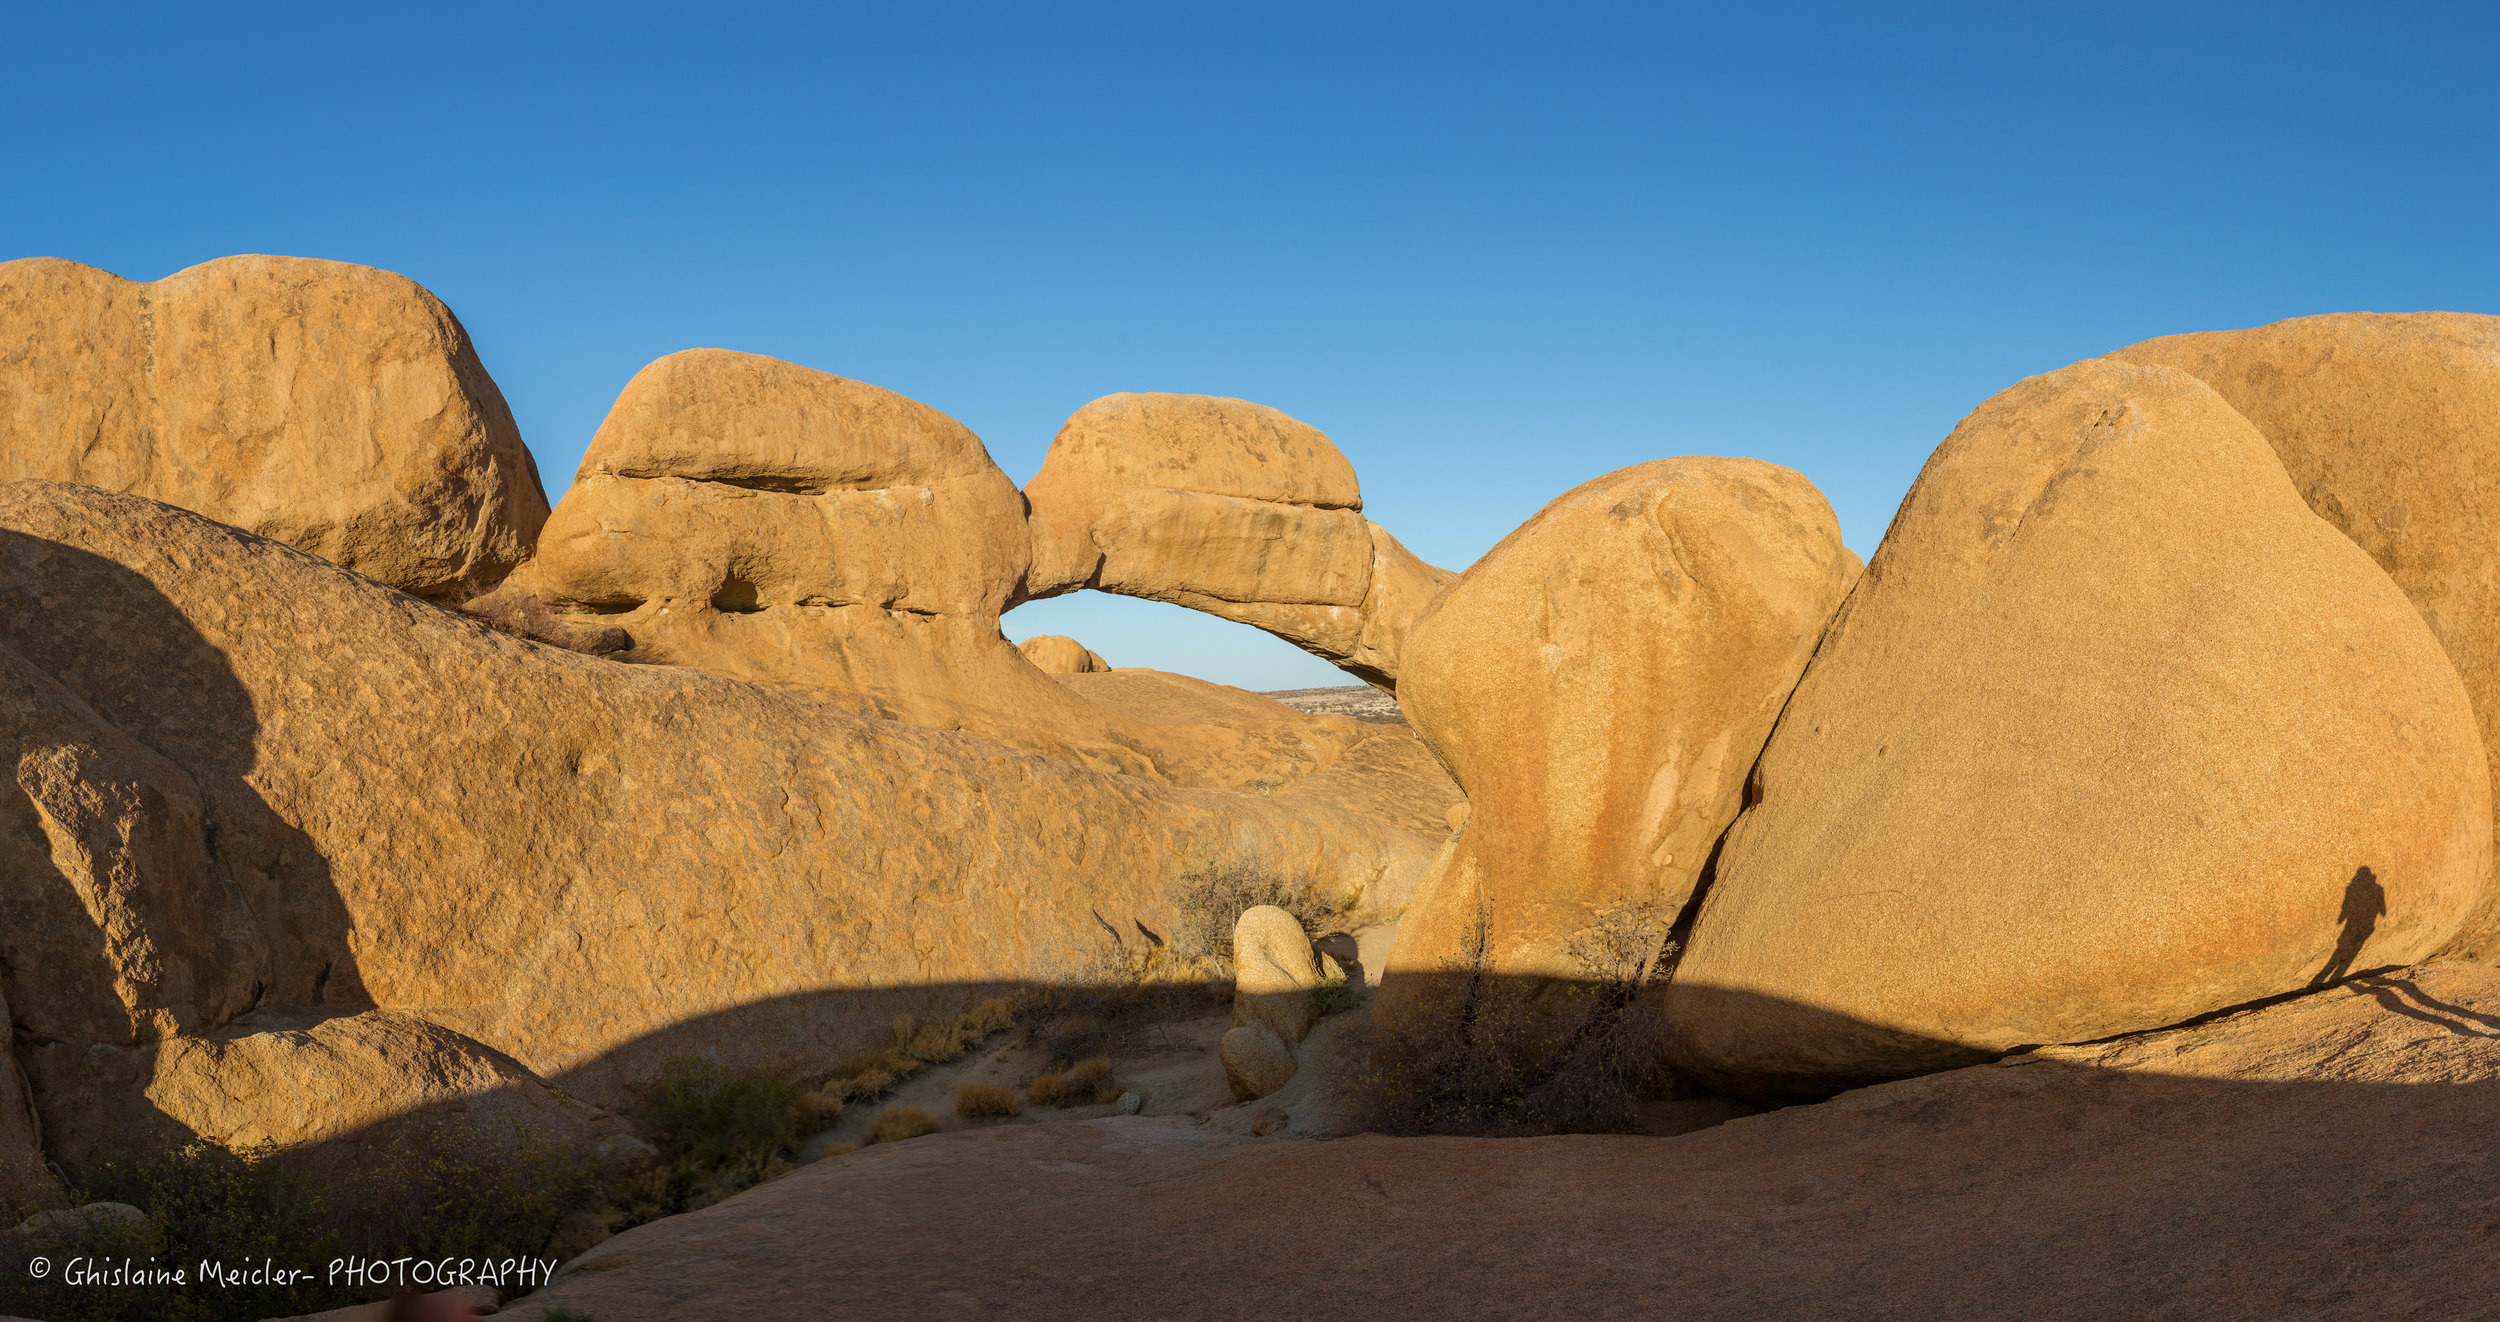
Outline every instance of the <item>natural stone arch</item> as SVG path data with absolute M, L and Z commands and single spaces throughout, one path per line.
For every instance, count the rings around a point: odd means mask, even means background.
M 1394 690 L 1398 653 L 1411 620 L 1455 575 L 1426 564 L 1364 516 L 1353 467 L 1324 433 L 1273 408 L 1243 400 L 1195 395 L 1124 393 L 1099 398 L 1076 412 L 1055 437 L 1040 472 L 1025 487 L 1034 552 L 1020 600 L 1039 599 L 1087 588 L 1175 603 L 1263 629 L 1375 685 Z

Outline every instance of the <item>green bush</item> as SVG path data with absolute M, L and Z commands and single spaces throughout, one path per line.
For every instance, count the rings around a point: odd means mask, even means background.
M 1311 1005 L 1314 1019 L 1324 1018 L 1359 1008 L 1362 1002 L 1360 992 L 1349 985 L 1344 977 L 1324 978 L 1312 992 Z
M 787 1080 L 759 1070 L 731 1074 L 710 1060 L 692 1056 L 671 1058 L 638 1090 L 633 1116 L 642 1130 L 660 1147 L 663 1157 L 713 1170 L 759 1175 L 797 1140 L 802 1090 Z

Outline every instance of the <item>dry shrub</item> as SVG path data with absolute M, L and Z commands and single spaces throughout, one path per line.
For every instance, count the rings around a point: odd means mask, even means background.
M 229 1149 L 201 1139 L 140 1160 L 108 1162 L 75 1202 L 119 1201 L 142 1209 L 144 1223 L 103 1219 L 73 1230 L 76 1244 L 9 1245 L 0 1266 L 0 1312 L 72 1322 L 245 1319 L 304 1314 L 386 1297 L 388 1287 L 333 1285 L 317 1266 L 334 1256 L 380 1252 L 429 1258 L 570 1256 L 563 1241 L 579 1211 L 599 1198 L 594 1161 L 574 1144 L 535 1128 L 481 1124 L 455 1112 L 415 1116 L 368 1142 L 320 1151 L 263 1146 Z M 26 1255 L 48 1251 L 57 1265 L 71 1254 L 189 1268 L 203 1259 L 315 1266 L 314 1279 L 298 1283 L 203 1287 L 199 1284 L 72 1289 L 55 1274 L 38 1281 L 27 1269 Z
M 1233 931 L 1242 913 L 1267 904 L 1290 912 L 1313 939 L 1349 930 L 1359 895 L 1333 897 L 1321 894 L 1315 881 L 1307 877 L 1287 877 L 1255 863 L 1236 861 L 1209 864 L 1181 876 L 1175 883 L 1173 901 L 1181 918 L 1171 941 L 1183 958 L 1213 957 L 1228 975 L 1231 969 Z
M 903 1105 L 883 1108 L 874 1120 L 865 1138 L 870 1144 L 897 1142 L 933 1133 L 937 1128 L 936 1121 L 923 1109 L 917 1106 Z
M 1480 910 L 1467 954 L 1441 973 L 1450 997 L 1430 1031 L 1384 1034 L 1375 1042 L 1371 1067 L 1355 1087 L 1369 1126 L 1390 1133 L 1520 1134 L 1619 1130 L 1636 1124 L 1640 1101 L 1670 1085 L 1657 1028 L 1639 1001 L 1673 959 L 1675 945 L 1667 938 L 1674 914 L 1658 905 L 1632 905 L 1601 913 L 1570 949 L 1584 976 L 1577 980 L 1506 978 L 1489 972 L 1484 954 L 1490 915 Z
M 954 1108 L 959 1117 L 970 1119 L 1017 1116 L 1022 1113 L 1022 1105 L 1012 1089 L 992 1084 L 968 1083 L 958 1089 Z
M 1120 1092 L 1112 1076 L 1112 1063 L 1108 1055 L 1102 1055 L 1081 1061 L 1064 1071 L 1043 1074 L 1034 1079 L 1028 1090 L 1028 1096 L 1035 1105 L 1051 1107 L 1068 1107 L 1110 1103 L 1118 1100 Z
M 947 1020 L 924 1027 L 907 1015 L 894 1020 L 894 1045 L 844 1061 L 820 1088 L 819 1110 L 829 1108 L 836 1116 L 844 1104 L 876 1097 L 932 1065 L 952 1062 L 1017 1020 L 1019 1006 L 1016 997 L 999 997 L 986 1000 Z

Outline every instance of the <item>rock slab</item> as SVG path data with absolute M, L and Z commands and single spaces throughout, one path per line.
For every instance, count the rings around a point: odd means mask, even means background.
M 2500 1096 L 2500 972 L 2439 965 L 2371 979 L 2187 1030 L 1895 1083 L 1674 1137 L 1252 1139 L 1211 1133 L 1184 1120 L 1122 1118 L 945 1135 L 820 1162 L 710 1208 L 629 1231 L 587 1252 L 531 1302 L 621 1322 L 689 1322 L 808 1313 L 858 1318 L 1170 1319 L 1669 1316 L 1701 1322 L 1890 1317 L 1994 1322 L 2014 1312 L 2052 1322 L 2142 1317 L 2257 1322 L 2481 1317 L 2500 1283 L 2482 1228 L 2500 1224 L 2500 1166 L 2484 1137 Z M 1281 1206 L 1360 1211 L 1361 1234 L 1335 1216 L 1278 1214 Z

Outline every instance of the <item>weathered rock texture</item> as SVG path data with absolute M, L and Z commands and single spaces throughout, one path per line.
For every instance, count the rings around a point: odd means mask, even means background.
M 1293 1046 L 1265 1022 L 1236 1023 L 1220 1040 L 1218 1055 L 1234 1097 L 1243 1101 L 1271 1095 L 1291 1081 L 1299 1068 Z
M 1932 457 L 1793 697 L 1759 763 L 1759 799 L 1732 828 L 1666 1002 L 1685 1067 L 1738 1094 L 1806 1094 L 1947 1067 L 2023 1043 L 2073 1042 L 2165 1025 L 2353 971 L 2419 960 L 2452 939 L 2483 893 L 2491 815 L 2485 760 L 2462 684 L 2412 607 L 2364 553 L 2307 509 L 2258 431 L 2197 379 L 2168 368 L 2090 361 L 2020 383 L 1975 410 Z
M 2500 750 L 2500 542 L 2491 531 L 2500 525 L 2500 317 L 2447 313 L 2389 315 L 2354 313 L 2294 319 L 2254 329 L 2169 336 L 2132 346 L 2109 357 L 2185 370 L 2211 386 L 2266 436 L 2309 506 L 2370 554 L 2408 596 L 2452 660 L 2474 705 L 2487 749 Z M 2495 887 L 2459 939 L 2458 952 L 2482 959 L 2500 958 L 2500 887 Z
M 549 521 L 537 558 L 470 610 L 517 634 L 623 660 L 683 666 L 805 693 L 874 716 L 986 736 L 1037 753 L 1163 783 L 1215 788 L 1281 788 L 1333 764 L 1378 732 L 1346 722 L 1309 722 L 1272 707 L 1256 731 L 1199 729 L 1090 700 L 1032 664 L 999 634 L 999 616 L 1024 578 L 1030 553 L 1022 498 L 970 431 L 938 411 L 884 389 L 758 355 L 695 349 L 658 360 L 627 385 L 585 456 L 581 475 Z
M 1738 813 L 1744 780 L 1825 626 L 1860 569 L 1821 493 L 1794 471 L 1752 460 L 1693 458 L 1655 461 L 1604 476 L 1559 497 L 1470 568 L 1413 624 L 1403 656 L 1400 706 L 1469 796 L 1467 823 L 1430 872 L 1401 926 L 1378 1013 L 1406 1031 L 1420 1031 L 1438 993 L 1475 985 L 1453 971 L 1493 974 L 1526 991 L 1527 980 L 1612 981 L 1657 952 L 1717 841 Z
M 1037 635 L 1017 644 L 1018 650 L 1027 660 L 1046 673 L 1055 674 L 1105 673 L 1113 669 L 1101 657 L 1072 638 L 1062 635 Z
M 1425 564 L 1363 515 L 1353 468 L 1325 434 L 1274 409 L 1240 400 L 1204 396 L 1124 393 L 1097 399 L 1074 414 L 1054 439 L 1041 470 L 1027 485 L 1034 554 L 1023 595 L 1037 599 L 1084 587 L 1176 603 L 1263 628 L 1372 682 L 1393 686 L 1406 626 L 1452 575 Z
M 2500 1223 L 2500 1168 L 2485 1139 L 2500 1087 L 2500 973 L 2438 965 L 2329 991 L 2197 1028 L 1899 1082 L 1674 1138 L 1252 1140 L 1213 1133 L 1184 1120 L 1116 1119 L 940 1136 L 819 1162 L 711 1208 L 630 1231 L 587 1252 L 531 1303 L 623 1322 L 786 1315 L 1130 1319 L 1191 1318 L 1582 1317 L 1666 1316 L 1703 1322 L 1817 1318 L 2042 1319 L 2178 1318 L 2249 1322 L 2482 1316 L 2500 1281 L 2482 1226 Z M 1362 1214 L 1359 1235 L 1340 1216 L 1279 1216 L 1284 1205 Z
M 1105 928 L 1171 927 L 1173 878 L 1214 857 L 1248 857 L 1341 895 L 1411 884 L 1433 842 L 1316 796 L 1181 790 L 1022 752 L 989 740 L 861 717 L 830 703 L 680 668 L 624 665 L 523 642 L 270 542 L 162 505 L 79 486 L 21 482 L 0 491 L 0 641 L 130 745 L 120 764 L 196 792 L 206 849 L 173 850 L 140 899 L 238 893 L 265 955 L 258 1004 L 281 1009 L 379 1006 L 453 1030 L 604 1106 L 668 1055 L 696 1049 L 731 1064 L 808 1072 L 887 1039 L 898 1014 L 938 1019 L 1004 984 L 1089 977 L 1110 951 Z M 55 952 L 65 1005 L 102 1008 L 75 1052 L 36 1053 L 36 1090 L 46 1109 L 77 1106 L 86 1073 L 54 1066 L 131 1038 L 120 989 L 210 1032 L 237 1006 L 225 980 L 142 980 L 100 945 Z M 143 904 L 134 919 L 170 966 L 223 971 L 227 936 L 214 922 L 163 926 Z M 11 884 L 39 895 L 76 890 L 78 873 L 59 869 Z M 19 765 L 48 756 L 39 738 L 20 736 Z
M 1274 905 L 1261 905 L 1246 909 L 1235 923 L 1232 942 L 1235 977 L 1234 1024 L 1262 1024 L 1289 1046 L 1300 1042 L 1308 1032 L 1313 1019 L 1312 992 L 1319 986 L 1320 976 L 1311 941 L 1292 914 Z
M 101 1160 L 169 1149 L 198 1136 L 238 1150 L 266 1143 L 290 1149 L 317 1144 L 363 1148 L 389 1140 L 399 1123 L 456 1110 L 492 1141 L 524 1130 L 563 1140 L 588 1141 L 607 1119 L 590 1108 L 562 1097 L 510 1058 L 417 1017 L 379 1009 L 359 1013 L 262 1010 L 247 1015 L 209 1035 L 172 1037 L 133 1051 L 106 1051 L 64 1043 L 33 1048 L 49 1082 L 85 1104 L 48 1107 L 46 1141 L 66 1167 L 92 1171 Z M 347 1150 L 322 1154 L 332 1165 L 349 1157 Z
M 114 728 L 44 671 L 0 646 L 0 742 L 15 774 L 0 792 L 0 852 L 10 884 L 0 890 L 0 975 L 16 1030 L 36 1039 L 130 1045 L 215 1027 L 251 1005 L 268 973 L 268 953 L 242 897 L 212 863 L 198 786 L 177 765 Z
M 527 554 L 547 514 L 546 496 L 504 401 L 450 310 L 406 277 L 343 262 L 239 255 L 205 263 L 153 283 L 137 283 L 60 258 L 0 262 L 0 476 L 68 481 L 150 496 L 259 533 L 421 596 L 454 598 L 494 582 Z

